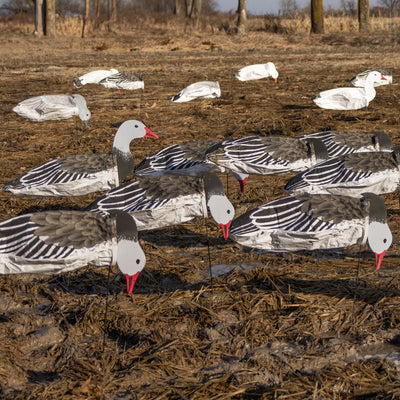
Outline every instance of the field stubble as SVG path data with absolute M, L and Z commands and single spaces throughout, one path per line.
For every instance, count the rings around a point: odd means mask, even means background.
M 399 364 L 400 325 L 399 302 L 399 194 L 384 195 L 394 240 L 379 272 L 374 271 L 373 256 L 367 248 L 357 246 L 338 252 L 283 254 L 259 253 L 222 239 L 220 229 L 209 219 L 200 219 L 175 227 L 140 234 L 140 239 L 148 260 L 131 296 L 126 295 L 124 282 L 117 269 L 87 267 L 61 276 L 8 276 L 0 279 L 0 397 L 7 399 L 99 398 L 110 399 L 244 399 L 262 398 L 297 399 L 391 399 L 400 397 Z M 89 33 L 85 39 L 68 36 L 40 40 L 27 34 L 0 32 L 2 38 L 0 87 L 2 128 L 0 135 L 1 184 L 54 157 L 87 152 L 110 152 L 115 129 L 126 119 L 142 119 L 160 138 L 156 141 L 140 138 L 131 148 L 136 162 L 155 151 L 176 142 L 250 135 L 297 135 L 328 129 L 370 133 L 378 129 L 389 133 L 395 146 L 399 144 L 398 83 L 400 55 L 395 32 L 366 35 L 337 33 L 312 37 L 305 33 L 279 35 L 254 30 L 242 38 L 209 28 L 180 30 L 171 23 L 167 26 L 152 24 L 104 33 Z M 72 79 L 92 69 L 113 67 L 145 74 L 145 91 L 119 93 L 89 84 L 78 91 L 86 97 L 92 116 L 86 131 L 79 120 L 39 123 L 27 122 L 10 111 L 17 102 L 34 95 L 78 92 L 72 85 Z M 378 88 L 376 98 L 366 110 L 346 112 L 319 110 L 310 99 L 319 91 L 338 86 L 349 86 L 348 80 L 358 72 L 376 67 L 393 70 L 394 85 Z M 235 179 L 222 177 L 237 214 L 280 196 L 288 175 L 272 177 L 249 177 L 245 193 L 240 195 Z M 0 216 L 2 220 L 20 213 L 48 208 L 78 208 L 88 205 L 98 194 L 72 198 L 52 199 L 24 198 L 0 193 Z M 169 99 L 187 84 L 202 80 L 220 80 L 222 98 L 174 105 Z M 232 75 L 241 66 L 273 60 L 280 74 L 279 81 L 238 82 Z M 210 283 L 208 247 L 215 277 Z M 218 276 L 223 266 L 238 267 Z

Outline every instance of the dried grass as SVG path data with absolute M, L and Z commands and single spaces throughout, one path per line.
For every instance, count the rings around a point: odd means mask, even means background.
M 210 220 L 197 219 L 181 226 L 140 234 L 140 240 L 147 257 L 146 268 L 138 279 L 133 295 L 126 295 L 124 279 L 115 266 L 108 281 L 108 268 L 87 267 L 61 276 L 12 276 L 0 278 L 0 397 L 6 399 L 215 399 L 395 399 L 400 397 L 399 364 L 400 323 L 399 300 L 399 208 L 397 194 L 384 195 L 395 241 L 379 272 L 373 271 L 373 256 L 367 248 L 355 246 L 343 252 L 284 254 L 260 254 L 222 239 L 220 229 Z M 57 156 L 77 153 L 110 151 L 114 133 L 121 122 L 129 118 L 141 118 L 161 138 L 156 141 L 140 140 L 131 148 L 136 161 L 174 142 L 252 134 L 293 136 L 318 130 L 333 129 L 366 132 L 385 129 L 397 146 L 400 140 L 396 78 L 399 74 L 399 44 L 386 35 L 328 34 L 310 38 L 308 34 L 274 34 L 257 28 L 240 38 L 210 23 L 199 27 L 166 25 L 164 21 L 148 15 L 147 20 L 154 30 L 118 30 L 90 33 L 83 41 L 76 37 L 37 40 L 22 29 L 19 34 L 0 32 L 2 40 L 0 85 L 2 129 L 0 133 L 1 183 L 6 182 L 25 170 Z M 78 120 L 34 124 L 11 113 L 12 106 L 27 96 L 43 93 L 77 92 L 72 85 L 72 78 L 98 66 L 145 72 L 145 92 L 115 92 L 91 84 L 78 91 L 86 97 L 93 115 L 87 131 Z M 316 109 L 310 99 L 315 91 L 346 84 L 355 73 L 376 66 L 393 70 L 394 85 L 380 88 L 368 110 L 346 113 Z M 221 177 L 238 214 L 281 195 L 287 175 L 276 177 L 250 177 L 243 196 L 232 178 Z M 31 209 L 85 207 L 97 194 L 70 199 L 29 199 L 0 192 L 0 214 L 1 220 Z M 210 78 L 220 80 L 223 96 L 217 101 L 204 100 L 185 104 L 171 104 L 170 98 L 191 81 Z M 269 80 L 241 83 L 232 77 L 237 68 L 264 60 L 274 60 L 280 73 L 278 86 Z M 212 265 L 244 266 L 209 280 L 208 243 Z M 79 27 L 71 24 L 67 31 L 79 35 Z M 355 280 L 360 256 L 358 285 Z M 263 28 L 265 19 L 257 20 Z

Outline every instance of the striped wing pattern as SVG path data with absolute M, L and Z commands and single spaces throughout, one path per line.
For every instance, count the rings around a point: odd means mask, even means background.
M 332 228 L 334 223 L 314 217 L 308 212 L 302 211 L 304 202 L 292 196 L 288 196 L 274 200 L 267 204 L 258 207 L 233 221 L 230 231 L 232 237 L 249 235 L 259 231 L 268 231 L 281 230 L 299 233 L 312 233 L 327 230 Z
M 139 176 L 143 176 L 149 174 L 158 172 L 176 170 L 187 169 L 200 164 L 204 164 L 204 162 L 196 161 L 191 160 L 181 149 L 179 145 L 174 145 L 163 149 L 154 155 L 148 157 L 139 164 L 135 169 L 135 174 Z
M 123 185 L 109 191 L 100 197 L 88 207 L 88 210 L 105 214 L 107 214 L 114 210 L 118 210 L 133 213 L 139 211 L 150 210 L 162 207 L 169 203 L 172 199 L 156 199 L 147 197 L 145 189 L 140 187 L 140 181 L 133 181 L 133 182 Z
M 233 141 L 226 141 L 222 143 L 224 153 L 223 157 L 233 162 L 238 161 L 244 162 L 247 164 L 256 166 L 261 168 L 267 165 L 273 165 L 288 166 L 288 161 L 273 157 L 268 151 L 268 147 L 263 144 L 258 137 L 246 137 L 244 138 L 240 138 Z
M 325 131 L 321 132 L 318 132 L 302 136 L 302 138 L 311 138 L 320 139 L 325 145 L 327 149 L 329 157 L 332 158 L 337 157 L 357 151 L 357 149 L 345 143 L 339 143 L 335 141 L 336 133 L 332 131 Z M 347 134 L 352 135 L 352 132 Z M 364 144 L 367 145 L 368 143 Z
M 356 183 L 361 180 L 370 177 L 373 173 L 370 171 L 362 171 L 354 169 L 349 169 L 345 167 L 345 161 L 343 157 L 333 158 L 318 164 L 303 172 L 293 179 L 289 181 L 284 190 L 289 192 L 312 185 L 317 186 L 344 184 L 353 182 Z
M 31 170 L 19 178 L 15 181 L 11 182 L 5 186 L 42 186 L 47 185 L 62 184 L 80 180 L 89 176 L 89 174 L 82 172 L 76 172 L 68 171 L 62 168 L 63 166 L 61 161 L 56 159 L 48 162 Z
M 8 253 L 12 253 L 20 257 L 28 258 L 33 260 L 44 259 L 65 259 L 74 251 L 73 247 L 58 246 L 53 244 L 46 244 L 39 236 L 35 235 L 35 231 L 40 227 L 31 220 L 31 214 L 26 214 L 1 222 L 0 223 L 0 253 L 6 254 Z

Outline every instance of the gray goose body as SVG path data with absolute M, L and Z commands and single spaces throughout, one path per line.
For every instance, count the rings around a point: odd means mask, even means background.
M 215 140 L 205 140 L 203 141 L 197 141 L 175 144 L 162 149 L 156 153 L 147 157 L 135 167 L 134 174 L 138 176 L 160 176 L 168 172 L 172 172 L 182 175 L 196 175 L 205 171 L 226 172 L 224 168 L 220 168 L 206 158 L 206 152 L 209 147 L 219 142 Z
M 124 90 L 129 90 L 144 89 L 144 79 L 142 75 L 131 72 L 117 72 L 110 75 L 100 80 L 98 83 L 107 88 L 113 89 Z
M 295 176 L 288 181 L 285 187 L 286 193 L 339 194 L 358 197 L 364 192 L 370 192 L 378 194 L 390 193 L 398 189 L 400 183 L 399 150 L 396 149 L 391 152 L 374 152 L 354 153 L 326 160 Z
M 144 137 L 158 137 L 149 130 L 141 121 L 129 120 L 121 124 L 115 136 L 112 154 L 99 154 L 93 153 L 68 156 L 49 161 L 29 171 L 20 177 L 4 185 L 3 190 L 14 194 L 32 196 L 71 196 L 82 195 L 98 191 L 108 190 L 119 185 L 120 180 L 126 177 L 133 170 L 134 162 L 129 146 L 132 139 Z
M 253 174 L 262 175 L 283 173 L 301 171 L 311 166 L 324 159 L 328 158 L 328 154 L 322 141 L 313 138 L 301 140 L 297 138 L 269 136 L 269 137 L 248 136 L 243 138 L 225 140 L 209 148 L 206 153 L 207 158 L 214 163 L 219 166 L 241 175 L 241 181 L 244 183 L 248 175 Z
M 371 249 L 376 255 L 376 265 L 378 269 L 383 256 L 392 243 L 392 236 L 386 221 L 386 208 L 382 199 L 372 193 L 364 193 L 359 199 L 346 196 L 318 195 L 304 194 L 279 198 L 245 213 L 234 220 L 231 225 L 230 236 L 234 241 L 246 246 L 274 252 L 343 248 L 351 245 L 369 243 Z
M 58 273 L 70 271 L 90 264 L 98 267 L 118 264 L 121 272 L 127 276 L 128 288 L 133 288 L 134 282 L 145 264 L 145 256 L 138 242 L 136 225 L 134 221 L 127 213 L 117 212 L 107 216 L 102 216 L 86 211 L 80 211 L 58 210 L 20 215 L 4 221 L 0 222 L 0 274 L 35 273 Z
M 197 217 L 207 217 L 207 206 L 214 219 L 222 228 L 226 239 L 229 230 L 229 226 L 234 216 L 234 208 L 225 195 L 222 183 L 215 174 L 206 172 L 197 177 L 166 174 L 160 177 L 146 177 L 125 184 L 106 193 L 100 197 L 86 209 L 103 214 L 118 210 L 128 212 L 135 220 L 138 230 L 149 230 L 183 223 Z
M 323 131 L 299 136 L 298 139 L 308 139 L 312 138 L 321 140 L 325 144 L 329 158 L 340 156 L 350 153 L 360 152 L 391 151 L 393 150 L 392 142 L 389 136 L 383 132 L 374 132 L 371 136 L 364 133 L 338 131 Z

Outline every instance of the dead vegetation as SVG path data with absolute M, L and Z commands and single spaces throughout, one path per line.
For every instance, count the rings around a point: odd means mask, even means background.
M 394 242 L 378 272 L 373 270 L 374 260 L 367 247 L 355 247 L 338 252 L 286 254 L 258 253 L 224 240 L 219 229 L 211 220 L 198 220 L 175 227 L 140 234 L 140 239 L 148 260 L 131 297 L 125 293 L 125 283 L 117 268 L 86 268 L 59 276 L 8 276 L 0 278 L 0 397 L 6 399 L 275 399 L 400 399 L 399 362 L 400 325 L 398 256 L 400 231 L 398 194 L 385 195 Z M 131 149 L 136 161 L 174 142 L 255 134 L 293 136 L 328 129 L 364 132 L 383 130 L 399 145 L 398 84 L 400 54 L 394 31 L 368 35 L 333 33 L 315 37 L 300 32 L 295 35 L 253 31 L 240 39 L 223 31 L 209 29 L 189 30 L 181 25 L 159 26 L 152 21 L 129 29 L 91 34 L 83 40 L 75 36 L 63 36 L 51 41 L 30 36 L 31 25 L 11 34 L 1 26 L 0 81 L 2 128 L 0 134 L 1 184 L 49 159 L 68 154 L 110 151 L 114 133 L 121 122 L 131 118 L 142 119 L 160 138 L 156 142 L 140 138 Z M 78 91 L 85 96 L 93 116 L 86 131 L 79 120 L 39 123 L 29 123 L 11 112 L 12 106 L 25 98 L 40 94 L 77 92 L 71 79 L 93 69 L 111 67 L 145 74 L 145 91 L 117 93 L 91 84 Z M 366 110 L 343 112 L 316 109 L 310 98 L 318 91 L 345 85 L 354 74 L 375 67 L 393 70 L 394 84 L 377 89 L 377 97 Z M 223 179 L 237 214 L 281 195 L 288 176 L 272 177 L 249 177 L 245 194 L 241 195 L 233 178 Z M 48 208 L 77 208 L 89 204 L 97 195 L 57 199 L 24 198 L 1 192 L 0 197 L 0 216 L 2 220 L 20 213 Z M 174 105 L 169 99 L 190 82 L 219 79 L 222 98 Z M 274 61 L 280 74 L 277 86 L 273 81 L 239 82 L 232 76 L 239 67 L 263 61 Z M 209 279 L 209 264 L 213 266 L 213 280 Z

